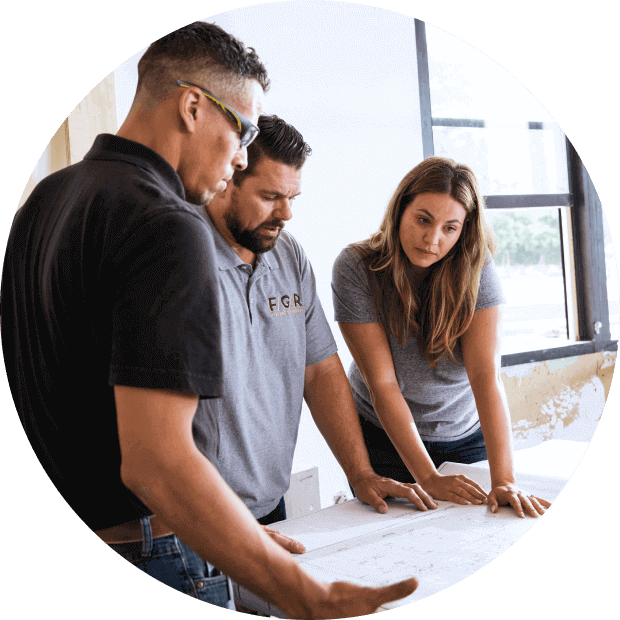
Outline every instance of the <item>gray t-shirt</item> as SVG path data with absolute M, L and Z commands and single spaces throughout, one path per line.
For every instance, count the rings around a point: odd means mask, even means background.
M 479 429 L 479 420 L 474 398 L 463 361 L 459 341 L 455 347 L 454 354 L 459 363 L 441 359 L 434 369 L 420 354 L 415 338 L 410 338 L 404 348 L 388 333 L 388 339 L 399 387 L 409 407 L 422 441 L 454 441 L 465 437 Z M 333 267 L 332 288 L 336 321 L 350 323 L 371 323 L 378 322 L 367 273 L 356 250 L 347 246 L 340 254 Z M 482 273 L 476 307 L 476 311 L 492 307 L 504 303 L 499 277 L 489 253 L 488 262 Z M 371 402 L 369 391 L 354 361 L 348 374 L 358 412 L 361 416 L 381 427 Z
M 299 243 L 284 230 L 274 250 L 258 256 L 255 268 L 241 261 L 206 216 L 213 232 L 220 279 L 219 290 L 223 364 L 222 398 L 200 401 L 193 428 L 196 445 L 218 468 L 223 477 L 257 519 L 273 510 L 288 489 L 302 406 L 305 368 L 335 354 L 337 347 L 317 295 L 313 271 Z

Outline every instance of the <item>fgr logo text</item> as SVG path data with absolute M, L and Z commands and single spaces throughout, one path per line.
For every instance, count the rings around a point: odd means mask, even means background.
M 268 300 L 269 309 L 271 313 L 272 317 L 281 316 L 290 314 L 303 312 L 303 308 L 300 296 L 296 293 L 274 297 L 269 297 Z

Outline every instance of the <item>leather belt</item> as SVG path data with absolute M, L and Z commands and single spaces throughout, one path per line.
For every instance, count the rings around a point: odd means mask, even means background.
M 141 523 L 139 519 L 120 524 L 112 527 L 94 531 L 102 540 L 108 544 L 114 544 L 136 542 L 141 542 L 143 539 Z M 150 516 L 150 521 L 152 532 L 153 539 L 173 534 L 172 530 L 166 525 L 158 519 L 157 515 Z

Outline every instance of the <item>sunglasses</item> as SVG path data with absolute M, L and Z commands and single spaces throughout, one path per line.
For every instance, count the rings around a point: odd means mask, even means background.
M 177 85 L 186 88 L 193 87 L 197 88 L 209 99 L 218 105 L 225 112 L 227 116 L 238 128 L 240 135 L 240 143 L 241 147 L 247 147 L 255 139 L 259 132 L 259 128 L 243 115 L 230 106 L 213 95 L 213 94 L 201 87 L 181 80 L 177 80 Z

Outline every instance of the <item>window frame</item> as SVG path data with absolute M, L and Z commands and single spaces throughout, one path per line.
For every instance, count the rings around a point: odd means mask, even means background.
M 501 360 L 502 367 L 562 358 L 604 351 L 617 351 L 617 340 L 611 340 L 607 289 L 602 206 L 590 177 L 578 154 L 569 140 L 565 137 L 566 143 L 569 194 L 485 195 L 486 209 L 507 209 L 541 207 L 569 207 L 571 231 L 560 230 L 563 248 L 565 244 L 565 235 L 570 234 L 568 241 L 572 246 L 576 305 L 575 319 L 576 325 L 576 342 L 562 346 L 502 355 Z M 483 126 L 484 122 L 477 119 L 437 119 L 433 122 L 431 104 L 429 66 L 425 22 L 415 19 L 415 30 L 423 151 L 424 159 L 434 155 L 433 125 L 473 127 Z M 566 277 L 573 274 L 565 274 L 565 305 L 573 301 L 566 296 Z M 563 257 L 563 269 L 567 268 L 567 257 Z M 601 324 L 600 329 L 594 329 L 597 322 Z M 540 128 L 530 123 L 532 129 Z M 568 324 L 569 311 L 566 307 Z

